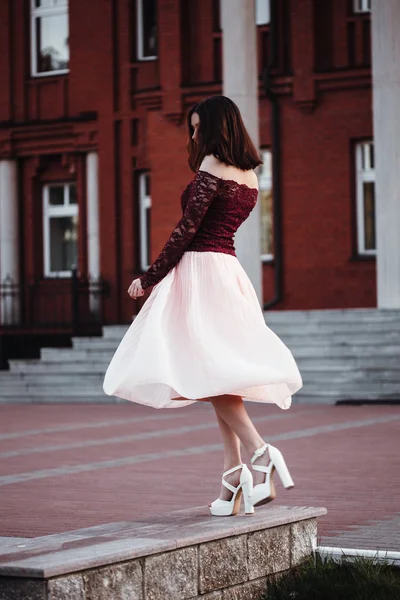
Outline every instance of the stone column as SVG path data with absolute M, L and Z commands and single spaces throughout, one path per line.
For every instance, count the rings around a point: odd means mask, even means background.
M 254 0 L 220 0 L 221 14 L 221 22 L 223 34 L 223 93 L 230 98 L 238 105 L 246 126 L 257 149 L 259 148 L 258 90 L 257 77 L 257 61 L 255 11 Z M 262 301 L 262 275 L 260 229 L 260 208 L 258 203 L 250 216 L 237 232 L 235 245 L 240 262 L 251 280 L 260 301 Z
M 19 214 L 17 186 L 17 165 L 15 161 L 9 160 L 0 160 L 0 281 L 3 285 L 0 300 L 0 324 L 18 324 L 20 315 L 19 290 L 14 287 L 19 281 L 19 238 L 18 234 L 19 222 Z
M 86 174 L 87 188 L 86 192 L 87 200 L 87 239 L 88 261 L 88 271 L 90 279 L 97 280 L 100 276 L 100 247 L 99 224 L 99 205 L 98 182 L 98 156 L 97 152 L 91 152 L 87 154 L 86 163 Z M 92 294 L 90 297 L 90 309 L 96 314 L 99 310 L 100 304 L 98 296 Z
M 378 308 L 389 309 L 400 308 L 400 189 L 399 180 L 400 158 L 400 71 L 399 67 L 400 47 L 400 0 L 372 0 L 372 42 L 373 76 L 373 111 L 376 181 L 377 262 L 377 284 Z

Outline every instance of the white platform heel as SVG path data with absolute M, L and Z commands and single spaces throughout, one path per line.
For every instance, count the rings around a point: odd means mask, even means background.
M 267 443 L 255 451 L 251 459 L 252 469 L 266 473 L 266 477 L 263 483 L 255 485 L 252 493 L 250 497 L 250 502 L 255 506 L 265 504 L 275 499 L 276 492 L 273 480 L 273 474 L 276 469 L 284 487 L 287 489 L 294 487 L 294 483 L 292 479 L 281 452 L 275 447 Z M 270 460 L 268 466 L 258 465 L 253 465 L 254 461 L 259 457 L 268 449 Z
M 254 513 L 254 508 L 249 499 L 253 488 L 253 478 L 251 473 L 246 464 L 239 464 L 223 473 L 222 484 L 233 493 L 232 497 L 230 501 L 221 500 L 219 498 L 211 503 L 210 508 L 211 514 L 215 516 L 229 516 L 237 514 L 240 508 L 241 496 L 243 495 L 244 501 L 245 513 L 250 514 Z M 224 477 L 241 468 L 242 470 L 240 476 L 240 481 L 237 487 L 234 486 L 225 481 Z

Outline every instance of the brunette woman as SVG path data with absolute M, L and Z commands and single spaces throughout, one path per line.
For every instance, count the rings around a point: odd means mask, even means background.
M 226 516 L 238 513 L 242 495 L 246 514 L 254 513 L 254 507 L 273 500 L 275 492 L 272 476 L 276 469 L 285 488 L 293 487 L 293 482 L 281 452 L 261 437 L 246 411 L 244 400 L 262 403 L 274 403 L 283 409 L 290 409 L 292 395 L 302 387 L 302 379 L 290 350 L 267 325 L 255 291 L 235 252 L 234 234 L 256 205 L 258 194 L 258 181 L 254 169 L 262 163 L 242 120 L 238 107 L 226 96 L 212 96 L 195 105 L 187 115 L 189 164 L 196 175 L 183 191 L 181 199 L 182 215 L 158 257 L 145 274 L 131 282 L 128 292 L 134 300 L 154 285 L 150 295 L 121 342 L 108 368 L 104 383 L 104 393 L 157 408 L 179 408 L 201 400 L 212 403 L 224 443 L 224 466 L 220 497 L 209 505 L 212 515 Z M 251 470 L 241 460 L 241 443 L 251 458 Z

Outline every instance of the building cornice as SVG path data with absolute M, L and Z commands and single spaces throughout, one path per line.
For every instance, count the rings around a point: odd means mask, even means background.
M 0 158 L 32 156 L 38 154 L 49 154 L 69 152 L 87 152 L 97 148 L 97 121 L 87 116 L 76 119 L 67 119 L 43 121 L 36 121 L 25 123 L 0 123 Z

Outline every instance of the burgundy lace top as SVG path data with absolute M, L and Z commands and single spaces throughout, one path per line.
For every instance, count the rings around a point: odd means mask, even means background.
M 205 171 L 198 171 L 197 175 L 189 184 L 182 193 L 181 202 L 183 216 L 177 224 L 160 254 L 144 275 L 140 277 L 142 288 L 145 289 L 156 284 L 164 278 L 167 274 L 181 259 L 185 251 L 209 251 L 226 253 L 236 256 L 234 245 L 234 235 L 241 224 L 245 221 L 256 204 L 258 195 L 257 190 L 231 180 L 224 180 Z

